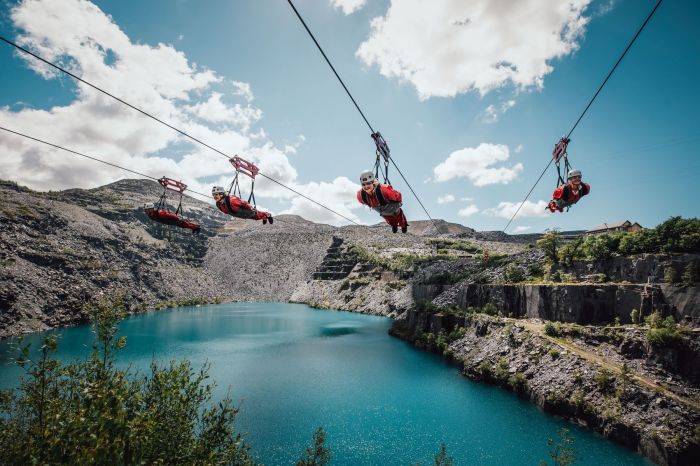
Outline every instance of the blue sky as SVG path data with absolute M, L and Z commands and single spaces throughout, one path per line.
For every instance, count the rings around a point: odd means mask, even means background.
M 569 129 L 654 4 L 649 0 L 512 1 L 436 2 L 402 1 L 299 0 L 295 3 L 376 130 L 385 135 L 395 159 L 433 217 L 457 222 L 482 230 L 500 230 L 548 162 L 554 142 Z M 358 173 L 374 163 L 374 147 L 368 129 L 285 1 L 94 1 L 94 6 L 77 0 L 2 2 L 1 33 L 71 67 L 87 79 L 192 132 L 213 145 L 258 161 L 262 170 L 358 221 L 372 223 L 380 219 L 354 202 Z M 673 215 L 697 216 L 699 208 L 690 188 L 698 173 L 700 81 L 700 3 L 689 0 L 665 0 L 571 137 L 570 159 L 592 186 L 592 193 L 566 214 L 543 214 L 540 201 L 548 201 L 557 178 L 552 166 L 509 231 L 537 232 L 547 228 L 586 229 L 603 222 L 629 219 L 650 227 Z M 225 159 L 185 141 L 146 118 L 78 86 L 68 78 L 48 75 L 4 45 L 0 46 L 0 124 L 154 175 L 178 177 L 203 192 L 233 176 Z M 128 175 L 0 133 L 0 177 L 14 179 L 35 189 L 93 187 Z M 344 222 L 262 181 L 256 196 L 261 205 L 275 212 L 297 213 L 317 221 Z M 395 172 L 391 181 L 403 193 L 408 220 L 427 218 Z

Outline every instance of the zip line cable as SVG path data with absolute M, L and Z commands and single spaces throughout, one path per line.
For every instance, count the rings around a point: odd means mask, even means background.
M 38 142 L 64 151 L 86 158 L 123 170 L 139 176 L 147 178 L 156 181 L 160 179 L 131 169 L 88 155 L 82 153 L 44 140 L 13 130 L 0 126 L 0 130 L 4 131 Z M 196 191 L 194 191 L 188 188 L 187 191 L 205 197 L 209 200 L 210 196 Z
M 658 1 L 638 30 L 608 74 L 603 81 L 578 118 L 566 137 L 568 139 L 576 128 L 616 69 L 629 50 L 659 7 L 663 0 L 658 0 Z M 521 203 L 518 208 L 502 231 L 505 232 L 524 204 L 551 164 L 553 160 L 553 157 L 549 162 L 540 176 Z
M 318 49 L 338 80 L 352 102 L 373 134 L 376 133 L 354 98 L 343 81 L 313 34 L 300 14 L 291 0 L 287 0 L 289 4 Z M 435 222 L 428 212 L 424 205 L 391 156 L 389 158 L 396 169 L 432 223 L 436 230 L 436 234 L 440 234 L 438 228 Z
M 59 66 L 43 58 L 36 54 L 4 37 L 0 36 L 0 40 L 6 43 L 44 63 L 66 74 L 73 78 L 114 99 L 148 117 L 172 129 L 182 135 L 208 148 L 229 159 L 229 155 L 218 149 L 202 141 L 172 125 L 141 109 L 114 95 Z M 260 172 L 257 173 L 285 188 L 344 219 L 358 226 L 362 225 L 330 208 L 301 193 L 294 189 Z
M 4 131 L 59 149 L 85 158 L 111 166 L 151 180 L 158 181 L 159 179 L 155 177 L 100 159 L 56 144 L 16 131 L 0 126 L 0 130 Z M 187 192 L 201 196 L 209 200 L 212 198 L 209 195 L 187 188 Z M 278 218 L 274 221 L 290 224 L 293 222 L 288 222 Z M 209 204 L 207 206 L 218 212 L 218 210 Z M 297 227 L 300 225 L 294 225 Z

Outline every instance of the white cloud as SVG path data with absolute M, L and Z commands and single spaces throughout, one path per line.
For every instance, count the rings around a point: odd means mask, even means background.
M 345 178 L 331 182 L 299 183 L 297 172 L 284 151 L 270 141 L 263 127 L 250 132 L 250 126 L 262 119 L 262 110 L 248 105 L 226 103 L 238 96 L 249 102 L 254 99 L 249 84 L 224 78 L 212 70 L 195 66 L 182 52 L 167 44 L 133 43 L 114 21 L 94 4 L 81 0 L 24 0 L 11 9 L 10 18 L 18 33 L 17 42 L 51 61 L 59 62 L 73 72 L 227 154 L 238 154 L 257 164 L 265 174 L 332 207 L 351 218 L 356 218 L 349 210 L 362 207 L 355 199 L 357 186 Z M 185 181 L 192 190 L 207 193 L 214 183 L 227 186 L 235 173 L 227 159 L 84 85 L 76 84 L 73 100 L 66 104 L 45 109 L 0 107 L 0 120 L 5 126 L 155 177 L 167 176 Z M 78 157 L 2 132 L 0 136 L 0 153 L 9 154 L 0 158 L 0 174 L 37 190 L 93 187 L 131 176 L 121 170 Z M 264 178 L 256 180 L 256 198 L 277 198 L 311 220 L 346 223 L 326 211 L 305 210 L 293 193 Z M 46 79 L 53 79 L 59 75 L 34 60 L 18 54 L 27 66 Z
M 541 88 L 546 75 L 552 72 L 551 60 L 569 55 L 578 48 L 578 40 L 583 34 L 589 20 L 583 13 L 591 0 L 519 0 L 445 0 L 438 2 L 425 2 L 421 0 L 392 0 L 385 16 L 372 19 L 370 36 L 358 48 L 356 55 L 368 65 L 376 65 L 382 75 L 413 84 L 421 100 L 433 97 L 450 97 L 473 90 L 483 95 L 492 90 L 508 85 L 521 89 L 530 87 Z
M 237 81 L 231 81 L 234 89 L 234 95 L 242 96 L 248 103 L 255 99 L 249 83 Z
M 489 124 L 495 123 L 499 120 L 500 116 L 506 112 L 515 105 L 516 101 L 511 99 L 503 102 L 498 106 L 492 104 L 487 107 L 480 115 L 482 123 Z
M 491 103 L 481 114 L 481 122 L 488 124 L 494 123 L 498 121 L 498 112 L 496 107 Z
M 522 233 L 531 229 L 531 226 L 516 226 L 513 232 L 515 234 Z
M 548 203 L 542 200 L 538 201 L 535 203 L 528 200 L 525 202 L 515 218 L 528 217 L 546 217 L 549 213 L 546 209 Z M 513 216 L 520 205 L 520 202 L 509 202 L 505 201 L 499 203 L 497 207 L 494 208 L 484 209 L 483 213 L 489 215 L 509 219 Z
M 452 194 L 447 194 L 447 195 L 439 197 L 438 196 L 437 203 L 440 204 L 450 203 L 453 202 L 455 200 L 455 196 L 451 195 Z
M 470 197 L 463 197 L 459 199 L 462 201 L 470 202 L 474 200 L 474 198 Z
M 518 144 L 514 150 L 515 153 L 520 153 L 523 149 L 524 148 L 523 144 Z
M 222 102 L 223 94 L 216 92 L 212 92 L 211 96 L 206 102 L 202 102 L 192 106 L 184 106 L 183 109 L 192 114 L 206 121 L 214 123 L 227 123 L 240 128 L 246 133 L 249 129 L 251 124 L 254 123 L 262 118 L 262 110 L 250 106 L 242 107 L 239 103 L 232 106 L 226 104 Z
M 341 9 L 345 15 L 349 15 L 356 11 L 360 9 L 366 4 L 367 0 L 330 0 L 330 4 L 337 9 Z
M 355 222 L 361 223 L 359 218 L 351 211 L 363 207 L 356 199 L 358 185 L 345 177 L 338 177 L 330 183 L 324 182 L 318 183 L 312 182 L 302 186 L 295 186 L 298 190 L 307 196 L 320 202 Z M 294 197 L 291 201 L 291 207 L 280 213 L 285 214 L 295 214 L 314 221 L 336 225 L 344 224 L 348 222 L 325 209 L 301 197 Z
M 451 153 L 445 161 L 436 166 L 433 170 L 433 178 L 435 182 L 442 182 L 461 177 L 470 179 L 477 186 L 482 186 L 499 183 L 506 184 L 514 180 L 523 169 L 523 165 L 519 163 L 512 166 L 493 166 L 509 159 L 509 150 L 507 145 L 482 143 L 477 148 L 465 148 Z
M 477 206 L 472 204 L 463 208 L 458 211 L 458 215 L 461 217 L 468 217 L 474 214 L 479 212 L 479 210 Z

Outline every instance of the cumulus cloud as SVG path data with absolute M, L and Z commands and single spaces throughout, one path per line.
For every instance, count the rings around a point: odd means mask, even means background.
M 450 97 L 473 90 L 483 95 L 492 90 L 508 85 L 521 89 L 532 87 L 541 89 L 546 75 L 553 71 L 552 60 L 569 55 L 578 48 L 578 42 L 589 20 L 583 13 L 591 0 L 519 0 L 446 0 L 438 2 L 425 2 L 421 0 L 392 0 L 386 15 L 372 19 L 370 36 L 358 48 L 356 55 L 369 66 L 376 65 L 382 75 L 413 84 L 421 100 L 436 97 Z
M 514 231 L 513 231 L 515 234 L 522 233 L 531 229 L 531 226 L 519 226 L 515 227 Z
M 265 174 L 301 192 L 310 193 L 349 215 L 351 208 L 359 208 L 354 192 L 342 178 L 328 183 L 300 183 L 285 151 L 269 140 L 263 128 L 250 129 L 261 121 L 263 110 L 249 105 L 254 97 L 249 84 L 224 78 L 212 70 L 197 66 L 172 45 L 134 43 L 109 16 L 92 3 L 82 0 L 24 0 L 12 8 L 9 16 L 18 33 L 17 42 L 51 61 L 57 62 L 78 75 L 228 154 L 238 154 L 258 164 Z M 137 113 L 120 103 L 82 84 L 64 81 L 75 87 L 72 102 L 46 109 L 0 107 L 0 120 L 5 126 L 155 177 L 166 176 L 183 180 L 195 191 L 208 192 L 212 184 L 228 185 L 233 177 L 233 169 L 226 158 Z M 39 190 L 93 187 L 131 176 L 120 170 L 38 145 L 34 142 L 2 132 L 0 136 L 0 152 L 10 155 L 0 158 L 0 175 Z M 264 178 L 259 178 L 256 184 L 257 197 L 275 198 L 301 211 L 293 193 Z M 20 53 L 22 62 L 45 79 L 54 79 L 59 75 L 44 65 Z M 324 221 L 326 215 L 307 210 L 308 219 Z M 332 194 L 323 194 L 322 188 L 328 188 Z M 340 194 L 350 196 L 341 202 Z
M 528 200 L 525 202 L 515 218 L 528 217 L 545 217 L 549 214 L 546 208 L 548 203 L 542 200 L 538 201 L 535 203 Z M 520 205 L 520 202 L 509 202 L 505 201 L 499 203 L 497 207 L 486 209 L 484 209 L 483 213 L 489 215 L 509 219 L 513 216 Z
M 515 153 L 519 153 L 523 150 L 524 146 L 523 144 L 518 144 L 514 150 Z
M 506 184 L 514 180 L 523 169 L 523 165 L 519 163 L 512 166 L 495 166 L 498 164 L 507 161 L 510 157 L 508 145 L 482 143 L 477 148 L 465 148 L 451 153 L 445 161 L 433 168 L 433 181 L 438 182 L 444 182 L 456 178 L 467 178 L 473 182 L 475 186 L 482 186 L 501 183 Z
M 472 204 L 463 208 L 458 211 L 458 216 L 463 217 L 468 217 L 474 214 L 479 212 L 479 210 L 477 206 Z
M 450 194 L 446 194 L 448 195 L 438 197 L 437 202 L 439 204 L 451 203 L 452 202 L 455 200 L 455 196 L 454 196 Z
M 367 0 L 330 0 L 330 4 L 337 9 L 341 9 L 345 15 L 349 15 L 356 11 L 360 9 L 366 4 Z

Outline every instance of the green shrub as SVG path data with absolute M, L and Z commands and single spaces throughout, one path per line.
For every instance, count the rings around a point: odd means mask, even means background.
M 490 316 L 495 316 L 498 314 L 498 310 L 496 306 L 492 303 L 488 302 L 482 309 L 482 312 Z
M 491 375 L 492 373 L 492 365 L 486 360 L 482 360 L 479 365 L 478 367 L 478 371 L 482 376 L 487 377 Z
M 607 392 L 612 386 L 614 379 L 608 370 L 601 368 L 599 372 L 594 376 L 594 380 L 602 392 Z
M 504 357 L 500 357 L 497 362 L 494 369 L 494 375 L 498 380 L 503 381 L 507 381 L 509 374 L 509 364 L 508 360 Z
M 673 266 L 674 265 L 668 265 L 668 266 L 664 268 L 664 282 L 668 284 L 674 284 L 679 282 L 678 272 L 677 271 Z
M 508 378 L 508 383 L 512 388 L 515 392 L 520 393 L 525 389 L 527 385 L 527 381 L 523 373 L 517 372 Z
M 545 323 L 544 328 L 544 334 L 553 337 L 557 337 L 561 335 L 561 324 L 558 322 L 553 322 L 549 321 Z
M 504 278 L 506 282 L 513 283 L 519 283 L 525 280 L 525 274 L 521 268 L 514 263 L 511 263 L 506 266 L 504 273 Z
M 630 314 L 630 318 L 632 323 L 635 324 L 639 324 L 640 322 L 640 315 L 638 310 L 637 309 L 633 309 Z
M 560 355 L 559 349 L 553 348 L 549 351 L 549 353 L 553 360 L 554 359 L 558 359 Z
M 22 380 L 18 391 L 3 391 L 0 416 L 0 450 L 4 464 L 253 464 L 248 447 L 234 429 L 234 423 L 238 410 L 228 397 L 211 407 L 214 385 L 208 383 L 208 365 L 195 372 L 187 360 L 162 366 L 153 361 L 149 375 L 140 375 L 116 367 L 116 356 L 126 344 L 126 337 L 117 337 L 117 323 L 125 311 L 120 297 L 113 297 L 90 308 L 95 338 L 92 352 L 86 360 L 63 364 L 52 357 L 58 345 L 55 336 L 45 337 L 39 360 L 29 361 L 29 346 L 22 347 L 18 364 L 25 368 L 27 376 Z
M 538 262 L 533 262 L 535 263 L 528 264 L 527 268 L 528 272 L 529 275 L 535 277 L 541 277 L 544 273 L 544 269 L 542 265 Z

